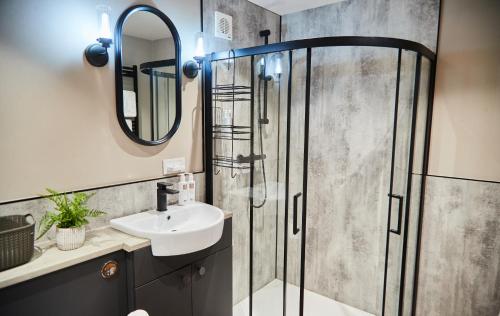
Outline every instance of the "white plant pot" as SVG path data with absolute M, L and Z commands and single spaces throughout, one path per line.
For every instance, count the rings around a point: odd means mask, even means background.
M 71 250 L 76 249 L 82 246 L 85 240 L 85 227 L 84 226 L 77 228 L 56 228 L 56 240 L 58 249 L 63 250 Z

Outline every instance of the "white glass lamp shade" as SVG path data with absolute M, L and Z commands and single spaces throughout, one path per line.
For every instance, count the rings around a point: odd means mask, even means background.
M 283 60 L 283 54 L 281 53 L 276 53 L 274 56 L 274 76 L 277 77 L 283 73 L 283 68 L 282 64 Z
M 196 34 L 195 41 L 195 48 L 194 57 L 199 58 L 203 58 L 205 55 L 204 39 L 203 32 L 199 32 Z
M 110 12 L 111 10 L 109 6 L 105 5 L 99 5 L 96 7 L 98 18 L 98 38 L 102 38 L 111 39 L 112 37 L 111 33 Z

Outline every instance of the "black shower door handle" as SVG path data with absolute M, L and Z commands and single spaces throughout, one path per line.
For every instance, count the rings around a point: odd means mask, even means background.
M 401 223 L 402 219 L 403 203 L 403 196 L 399 195 L 392 194 L 388 194 L 389 197 L 398 199 L 398 218 L 397 229 L 395 230 L 389 227 L 389 231 L 392 233 L 399 235 L 401 234 Z M 389 202 L 392 203 L 392 201 Z M 388 215 L 391 216 L 391 214 Z
M 297 217 L 297 213 L 298 199 L 302 194 L 303 193 L 298 193 L 294 195 L 293 200 L 293 234 L 295 235 L 301 230 L 298 228 Z

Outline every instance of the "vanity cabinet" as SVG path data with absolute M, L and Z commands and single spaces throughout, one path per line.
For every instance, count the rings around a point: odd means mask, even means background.
M 232 303 L 231 248 L 227 248 L 183 268 L 168 274 L 139 287 L 134 290 L 135 300 L 135 306 L 131 309 L 142 309 L 147 311 L 150 316 L 170 315 L 175 316 L 232 316 Z
M 91 315 L 120 316 L 127 315 L 127 310 L 125 254 L 122 250 L 61 270 L 24 282 L 5 288 L 0 290 L 0 315 L 5 316 L 87 316 Z M 109 261 L 118 263 L 118 271 L 110 278 L 106 279 L 101 274 L 102 267 Z
M 232 262 L 231 233 L 232 227 L 231 219 L 226 219 L 224 226 L 224 231 L 221 240 L 213 246 L 198 252 L 181 256 L 159 257 L 152 256 L 150 247 L 137 250 L 128 254 L 127 263 L 129 270 L 129 288 L 133 288 L 133 291 L 129 291 L 129 310 L 144 309 L 152 316 L 232 316 Z
M 134 290 L 136 304 L 135 308 L 146 310 L 150 316 L 160 315 L 192 316 L 191 307 L 191 266 L 184 268 L 157 279 L 149 283 L 139 287 Z
M 123 316 L 136 309 L 144 309 L 152 316 L 232 316 L 232 223 L 231 219 L 225 219 L 222 238 L 214 245 L 201 251 L 185 255 L 164 257 L 153 257 L 150 246 L 132 252 L 118 251 L 36 278 L 0 290 L 0 316 L 7 316 Z M 118 267 L 110 277 L 102 267 L 108 267 L 113 265 Z
M 232 314 L 232 257 L 232 248 L 227 248 L 199 261 L 193 265 L 192 282 L 192 305 L 193 309 L 192 316 L 231 316 Z

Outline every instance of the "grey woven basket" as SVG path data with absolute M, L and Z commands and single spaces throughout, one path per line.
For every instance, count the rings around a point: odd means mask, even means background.
M 14 267 L 25 263 L 29 261 L 33 255 L 34 251 L 35 221 L 31 214 L 23 215 L 0 216 L 0 271 Z M 31 222 L 27 221 L 30 217 Z

